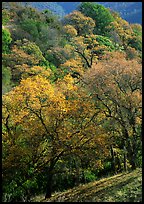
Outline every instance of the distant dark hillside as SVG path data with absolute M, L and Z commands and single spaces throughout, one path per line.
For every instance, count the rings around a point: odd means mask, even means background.
M 73 11 L 74 10 L 76 10 L 78 6 L 81 2 L 55 2 L 61 6 L 63 7 L 61 8 L 63 8 L 65 13 L 67 14 Z
M 97 2 L 100 4 L 104 5 L 106 7 L 118 12 L 119 14 L 120 12 L 121 17 L 128 21 L 128 22 L 133 23 L 137 23 L 142 24 L 142 3 L 140 2 Z
M 65 14 L 63 7 L 56 2 L 23 2 L 23 4 L 28 4 L 26 5 L 31 6 L 41 11 L 43 10 L 47 10 L 46 9 L 50 10 L 55 14 L 59 15 L 61 17 L 65 16 L 66 12 Z
M 105 5 L 104 6 L 113 10 L 120 13 L 121 17 L 131 23 L 138 23 L 142 24 L 142 2 L 95 2 L 103 5 Z M 71 12 L 76 9 L 77 9 L 77 6 L 82 2 L 28 2 L 29 5 L 38 9 L 39 10 L 43 10 L 48 9 L 50 10 L 61 17 Z

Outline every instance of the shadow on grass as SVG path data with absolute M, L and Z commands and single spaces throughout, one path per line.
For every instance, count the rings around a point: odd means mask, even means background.
M 100 180 L 88 183 L 88 184 L 78 186 L 72 189 L 70 189 L 65 192 L 59 193 L 54 195 L 48 200 L 45 201 L 48 202 L 76 202 L 84 202 L 89 201 L 100 202 L 104 200 L 105 198 L 105 202 L 108 195 L 109 196 L 115 198 L 115 194 L 117 194 L 117 191 L 121 190 L 121 188 L 122 188 L 128 184 L 133 183 L 135 183 L 136 178 L 141 177 L 140 173 L 142 172 L 139 170 L 132 172 L 127 172 L 116 175 L 113 176 L 108 178 L 104 178 Z M 45 200 L 41 200 L 42 203 Z

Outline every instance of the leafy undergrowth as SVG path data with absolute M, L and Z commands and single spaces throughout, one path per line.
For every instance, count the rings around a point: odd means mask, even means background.
M 32 202 L 84 202 L 142 202 L 142 169 L 139 168 L 134 171 L 131 172 L 118 174 L 107 178 L 104 178 L 98 181 L 93 182 L 70 189 L 64 192 L 60 192 L 54 193 L 50 199 L 44 200 L 44 195 L 38 196 L 33 199 Z

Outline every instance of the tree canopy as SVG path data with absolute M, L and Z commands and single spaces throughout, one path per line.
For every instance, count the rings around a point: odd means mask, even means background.
M 30 202 L 32 197 L 39 194 L 45 194 L 45 199 L 51 197 L 54 192 L 61 191 L 110 175 L 131 170 L 142 166 L 142 59 L 142 29 L 140 24 L 130 24 L 115 13 L 98 4 L 90 2 L 82 2 L 77 10 L 60 19 L 48 10 L 42 12 L 23 4 L 14 2 L 4 2 L 2 14 L 3 18 L 2 27 L 2 146 L 2 201 L 7 202 Z
M 85 2 L 81 3 L 78 9 L 80 11 L 85 15 L 91 17 L 95 22 L 95 26 L 96 24 L 94 31 L 95 34 L 104 35 L 106 35 L 109 30 L 108 26 L 109 26 L 110 23 L 114 21 L 114 19 L 109 10 L 103 6 L 92 2 Z

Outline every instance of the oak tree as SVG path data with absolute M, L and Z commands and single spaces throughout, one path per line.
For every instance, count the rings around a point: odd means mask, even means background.
M 91 93 L 93 98 L 96 102 L 97 107 L 101 107 L 100 108 L 102 112 L 105 116 L 103 127 L 106 128 L 106 132 L 110 135 L 111 138 L 116 138 L 111 140 L 121 149 L 126 148 L 127 152 L 128 159 L 132 168 L 136 168 L 136 165 L 139 152 L 141 149 L 141 137 L 142 103 L 142 89 L 141 85 L 142 80 L 141 65 L 135 60 L 126 60 L 123 54 L 118 53 L 114 53 L 114 58 L 112 53 L 105 61 L 100 62 L 92 68 L 88 70 L 85 76 L 86 81 L 89 85 Z

